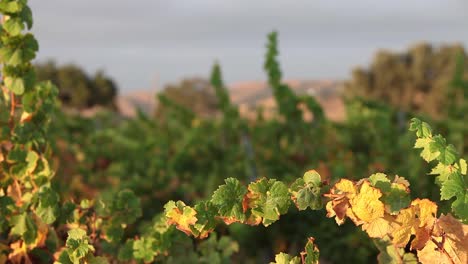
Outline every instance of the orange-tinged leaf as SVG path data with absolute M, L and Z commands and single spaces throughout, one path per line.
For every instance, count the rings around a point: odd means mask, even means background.
M 198 213 L 192 208 L 187 206 L 183 202 L 179 201 L 175 202 L 171 201 L 165 205 L 165 214 L 168 219 L 168 223 L 176 225 L 176 228 L 182 231 L 188 235 L 192 235 L 191 227 L 197 222 L 197 218 L 194 216 Z
M 412 240 L 411 245 L 411 250 L 417 249 L 415 250 L 420 250 L 425 247 L 425 246 L 430 239 L 431 237 L 431 231 L 425 228 L 418 228 L 416 231 L 416 235 L 414 239 Z
M 353 182 L 349 180 L 345 179 L 341 179 L 338 183 L 336 183 L 330 191 L 330 193 L 323 195 L 332 199 L 326 205 L 327 217 L 331 217 L 335 216 L 335 220 L 339 226 L 344 223 L 346 215 L 348 215 L 349 209 L 349 199 L 355 196 L 357 190 Z M 349 215 L 355 215 L 350 212 Z
M 418 251 L 418 258 L 421 263 L 448 263 L 463 264 L 468 263 L 467 253 L 468 245 L 468 225 L 463 224 L 449 214 L 447 216 L 443 215 L 437 220 L 436 225 L 440 232 L 440 237 L 432 237 L 439 245 L 430 240 L 422 250 Z M 438 249 L 443 245 L 443 250 Z
M 372 187 L 368 181 L 364 181 L 362 185 L 358 194 L 352 198 L 350 202 L 352 210 L 357 217 L 361 220 L 365 222 L 370 222 L 378 218 L 383 217 L 385 212 L 384 205 L 379 199 L 382 195 L 381 190 Z
M 26 244 L 22 240 L 18 240 L 20 241 L 15 242 L 10 245 L 11 249 L 13 250 L 8 256 L 9 261 L 14 264 L 32 264 L 32 263 L 27 253 L 27 249 Z

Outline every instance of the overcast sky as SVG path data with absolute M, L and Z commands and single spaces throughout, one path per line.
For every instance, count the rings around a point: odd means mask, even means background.
M 214 60 L 220 60 L 226 82 L 265 79 L 262 67 L 266 34 L 273 29 L 279 30 L 281 61 L 286 78 L 315 79 L 333 78 L 338 79 L 347 78 L 355 65 L 367 65 L 378 48 L 401 50 L 418 41 L 428 41 L 436 44 L 459 42 L 468 47 L 468 0 L 329 0 L 325 1 L 307 0 L 29 0 L 36 21 L 33 30 L 40 43 L 39 62 L 53 57 L 60 64 L 72 62 L 80 65 L 90 72 L 100 68 L 115 79 L 123 92 L 139 89 L 155 89 L 185 77 L 198 76 L 207 76 Z

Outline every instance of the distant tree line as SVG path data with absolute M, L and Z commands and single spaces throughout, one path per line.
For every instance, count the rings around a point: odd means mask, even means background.
M 467 55 L 462 45 L 449 45 L 438 47 L 431 46 L 430 44 L 423 43 L 410 47 L 407 52 L 399 53 L 384 51 L 378 52 L 367 69 L 361 67 L 354 69 L 351 80 L 345 83 L 346 93 L 352 97 L 356 96 L 385 102 L 402 110 L 427 114 L 434 118 L 442 118 L 447 115 L 446 110 L 451 103 L 450 96 L 452 92 L 451 88 L 454 84 L 454 77 L 457 70 L 464 69 L 458 76 L 464 79 L 468 79 Z
M 101 70 L 96 71 L 92 76 L 85 72 L 81 67 L 74 64 L 58 65 L 52 60 L 43 63 L 39 63 L 35 65 L 37 77 L 39 81 L 45 80 L 49 80 L 59 88 L 59 98 L 63 106 L 78 109 L 84 109 L 96 106 L 100 106 L 108 108 L 115 109 L 115 100 L 118 90 L 117 86 L 113 79 L 108 76 Z

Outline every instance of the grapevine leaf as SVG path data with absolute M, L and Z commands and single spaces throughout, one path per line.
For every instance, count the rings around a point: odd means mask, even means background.
M 417 199 L 412 202 L 410 207 L 400 211 L 396 218 L 396 223 L 399 223 L 399 226 L 392 232 L 393 240 L 393 244 L 399 247 L 403 247 L 406 246 L 410 239 L 411 235 L 416 235 L 416 242 L 411 246 L 416 246 L 422 240 L 426 237 L 426 242 L 428 238 L 429 238 L 423 230 L 418 230 L 421 228 L 430 230 L 434 223 L 435 219 L 435 215 L 437 211 L 437 205 L 434 203 L 426 199 Z
M 464 223 L 468 222 L 468 191 L 466 190 L 465 189 L 464 194 L 459 195 L 456 200 L 452 203 L 452 209 L 455 214 L 459 217 L 461 221 L 466 222 Z
M 197 204 L 196 204 L 194 208 L 197 213 L 196 216 L 197 216 L 197 220 L 195 224 L 194 223 L 194 227 L 199 233 L 199 238 L 205 238 L 209 235 L 208 234 L 212 232 L 216 226 L 216 224 L 215 217 L 217 212 L 216 207 L 209 202 L 201 202 Z
M 359 194 L 354 197 L 350 200 L 351 207 L 355 215 L 361 220 L 365 222 L 370 222 L 378 218 L 383 217 L 384 213 L 384 205 L 379 199 L 382 195 L 381 191 L 377 189 L 372 187 L 369 182 L 365 181 L 364 182 L 359 190 Z
M 37 234 L 37 227 L 32 218 L 25 212 L 23 213 L 12 217 L 11 223 L 15 223 L 14 224 L 11 230 L 11 234 L 13 235 L 17 235 L 22 236 L 26 244 L 32 244 L 36 240 Z
M 30 62 L 31 60 L 35 58 L 37 52 L 39 47 L 37 41 L 32 34 L 26 34 L 21 38 L 21 42 L 14 46 L 4 46 L 0 48 L 0 56 L 3 61 L 10 66 L 16 66 Z
M 416 142 L 414 147 L 418 149 L 418 148 L 422 148 L 421 154 L 420 154 L 423 159 L 428 162 L 429 162 L 436 159 L 440 154 L 440 152 L 431 150 L 430 146 L 433 141 L 433 139 L 431 138 L 418 138 L 416 141 Z
M 29 6 L 24 6 L 24 7 L 21 11 L 20 15 L 21 19 L 25 22 L 29 30 L 30 28 L 31 30 L 33 23 L 33 19 L 32 12 Z
M 96 257 L 92 255 L 91 254 L 88 258 L 88 263 L 91 264 L 107 264 L 109 263 L 107 259 L 104 257 Z
M 422 121 L 416 118 L 412 118 L 411 121 L 409 130 L 411 131 L 415 131 L 417 137 L 421 138 L 430 137 L 432 136 L 432 132 L 430 127 L 426 122 L 422 122 Z
M 464 188 L 464 181 L 463 177 L 460 173 L 456 172 L 452 174 L 451 173 L 450 178 L 449 178 L 444 182 L 441 188 L 441 200 L 448 200 L 455 196 L 458 196 L 462 194 L 466 191 Z
M 127 240 L 125 244 L 124 245 L 120 247 L 118 254 L 118 260 L 121 261 L 129 261 L 132 259 L 133 255 L 133 250 L 134 240 Z
M 378 263 L 399 264 L 417 264 L 418 262 L 415 255 L 411 253 L 405 253 L 404 249 L 398 248 L 393 245 L 388 237 L 381 239 L 375 239 L 374 242 L 380 252 L 377 258 Z
M 280 253 L 275 256 L 275 262 L 270 262 L 270 264 L 300 264 L 301 262 L 300 258 L 291 256 L 288 254 L 284 253 Z
M 433 175 L 438 175 L 436 179 L 436 181 L 439 185 L 443 185 L 446 180 L 450 177 L 452 177 L 450 175 L 455 172 L 452 165 L 445 165 L 441 163 L 439 163 L 431 170 L 430 174 Z
M 335 216 L 335 220 L 338 225 L 344 224 L 345 216 L 353 211 L 348 210 L 350 205 L 348 201 L 356 195 L 357 191 L 356 187 L 353 182 L 347 179 L 342 179 L 336 183 L 330 191 L 330 193 L 325 195 L 333 199 L 327 203 L 326 207 L 327 213 L 327 217 L 331 217 Z
M 164 206 L 165 210 L 165 215 L 168 219 L 168 223 L 176 225 L 177 229 L 182 231 L 188 235 L 192 234 L 191 226 L 192 226 L 197 222 L 197 218 L 194 216 L 198 213 L 195 210 L 181 201 L 173 202 L 175 201 L 170 201 Z
M 292 198 L 296 205 L 299 210 L 304 210 L 308 207 L 314 210 L 322 208 L 322 201 L 321 197 L 322 193 L 322 189 L 321 188 L 322 184 L 320 175 L 316 171 L 312 170 L 305 173 L 303 178 L 297 179 L 291 186 L 290 190 Z
M 376 174 L 372 174 L 369 178 L 369 180 L 372 186 L 377 188 L 381 190 L 383 192 L 389 192 L 391 188 L 391 182 L 388 178 L 384 173 L 374 173 Z
M 18 17 L 14 18 L 12 18 L 7 20 L 3 23 L 3 27 L 11 36 L 15 36 L 20 34 L 24 28 L 24 25 L 22 19 Z
M 439 153 L 439 155 L 437 155 L 437 160 L 438 160 L 445 165 L 449 165 L 455 162 L 457 157 L 457 154 L 455 148 L 451 145 L 447 145 L 445 140 L 442 136 L 438 135 L 434 137 L 433 136 L 433 141 L 430 143 L 429 148 L 431 152 L 435 153 Z
M 0 11 L 3 13 L 17 13 L 21 11 L 24 7 L 24 3 L 23 3 L 20 1 L 4 1 L 0 2 Z
M 315 244 L 314 242 L 314 238 L 312 237 L 310 237 L 305 247 L 305 251 L 303 252 L 301 252 L 301 256 L 304 256 L 305 254 L 305 260 L 304 264 L 318 264 L 319 262 L 319 250 Z
M 467 263 L 468 261 L 467 257 L 468 239 L 468 225 L 463 224 L 449 214 L 450 215 L 441 215 L 437 222 L 435 229 L 439 230 L 438 234 L 433 234 L 433 239 L 429 240 L 421 250 L 418 250 L 418 260 L 422 263 Z M 439 249 L 439 245 L 443 247 L 443 251 Z M 440 243 L 437 245 L 433 242 Z
M 278 220 L 280 215 L 286 213 L 289 207 L 290 199 L 287 186 L 282 182 L 272 179 L 268 180 L 264 178 L 250 184 L 248 188 L 249 191 L 247 195 L 249 200 L 249 207 L 252 208 L 252 214 L 258 217 L 262 217 L 263 221 L 262 222 L 264 226 L 267 226 Z
M 49 188 L 42 188 L 39 194 L 39 204 L 37 208 L 36 207 L 36 212 L 41 219 L 47 224 L 52 224 L 56 220 L 58 213 L 59 207 L 58 209 L 59 198 L 58 194 L 56 192 Z
M 151 237 L 147 238 L 143 237 L 143 238 L 134 241 L 133 244 L 133 257 L 137 259 L 142 260 L 145 262 L 152 262 L 154 259 L 156 248 L 156 241 L 155 239 Z
M 80 260 L 86 257 L 89 252 L 94 252 L 94 248 L 89 242 L 88 237 L 85 230 L 79 228 L 75 228 L 68 231 L 68 237 L 66 241 L 67 252 L 71 262 L 74 263 L 80 263 Z
M 386 235 L 392 232 L 391 219 L 388 217 L 384 217 L 382 218 L 378 218 L 369 223 L 364 223 L 362 227 L 362 229 L 368 233 L 369 237 L 374 238 L 382 238 Z
M 21 77 L 5 76 L 4 83 L 5 81 L 5 86 L 11 91 L 17 95 L 20 95 L 24 93 L 27 89 L 33 85 L 34 81 L 34 73 L 30 71 L 29 72 L 22 76 Z
M 391 188 L 389 192 L 383 194 L 382 202 L 383 201 L 385 205 L 385 206 L 390 213 L 391 214 L 396 214 L 402 209 L 408 207 L 411 201 L 411 198 L 409 194 L 409 191 L 405 185 L 398 183 L 392 183 Z
M 213 194 L 211 201 L 218 209 L 218 213 L 225 223 L 229 224 L 235 222 L 241 222 L 245 221 L 246 217 L 243 212 L 243 202 L 244 196 L 247 192 L 247 188 L 244 186 L 242 186 L 238 180 L 234 178 L 225 178 L 225 184 L 220 186 Z
M 462 175 L 467 175 L 467 166 L 468 168 L 466 160 L 462 159 L 461 158 L 459 163 L 460 165 L 460 170 Z
M 304 181 L 306 184 L 316 186 L 320 186 L 321 184 L 321 177 L 319 173 L 317 171 L 313 170 L 310 170 L 306 172 L 303 177 Z

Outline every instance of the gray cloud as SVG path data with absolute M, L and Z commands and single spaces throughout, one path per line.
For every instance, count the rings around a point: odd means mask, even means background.
M 82 0 L 78 1 L 64 0 L 31 0 L 35 19 L 34 31 L 40 41 L 41 47 L 38 59 L 55 58 L 60 62 L 77 62 L 91 71 L 102 67 L 118 81 L 122 89 L 147 88 L 157 79 L 159 85 L 192 75 L 206 75 L 214 59 L 219 59 L 223 65 L 226 79 L 232 81 L 263 78 L 262 61 L 265 34 L 274 28 L 280 31 L 281 56 L 287 77 L 301 78 L 346 77 L 353 65 L 367 63 L 377 48 L 401 49 L 415 41 L 426 40 L 436 43 L 457 41 L 468 45 L 468 4 L 462 0 L 395 0 L 391 1 L 365 0 L 344 1 L 282 0 L 166 0 Z

